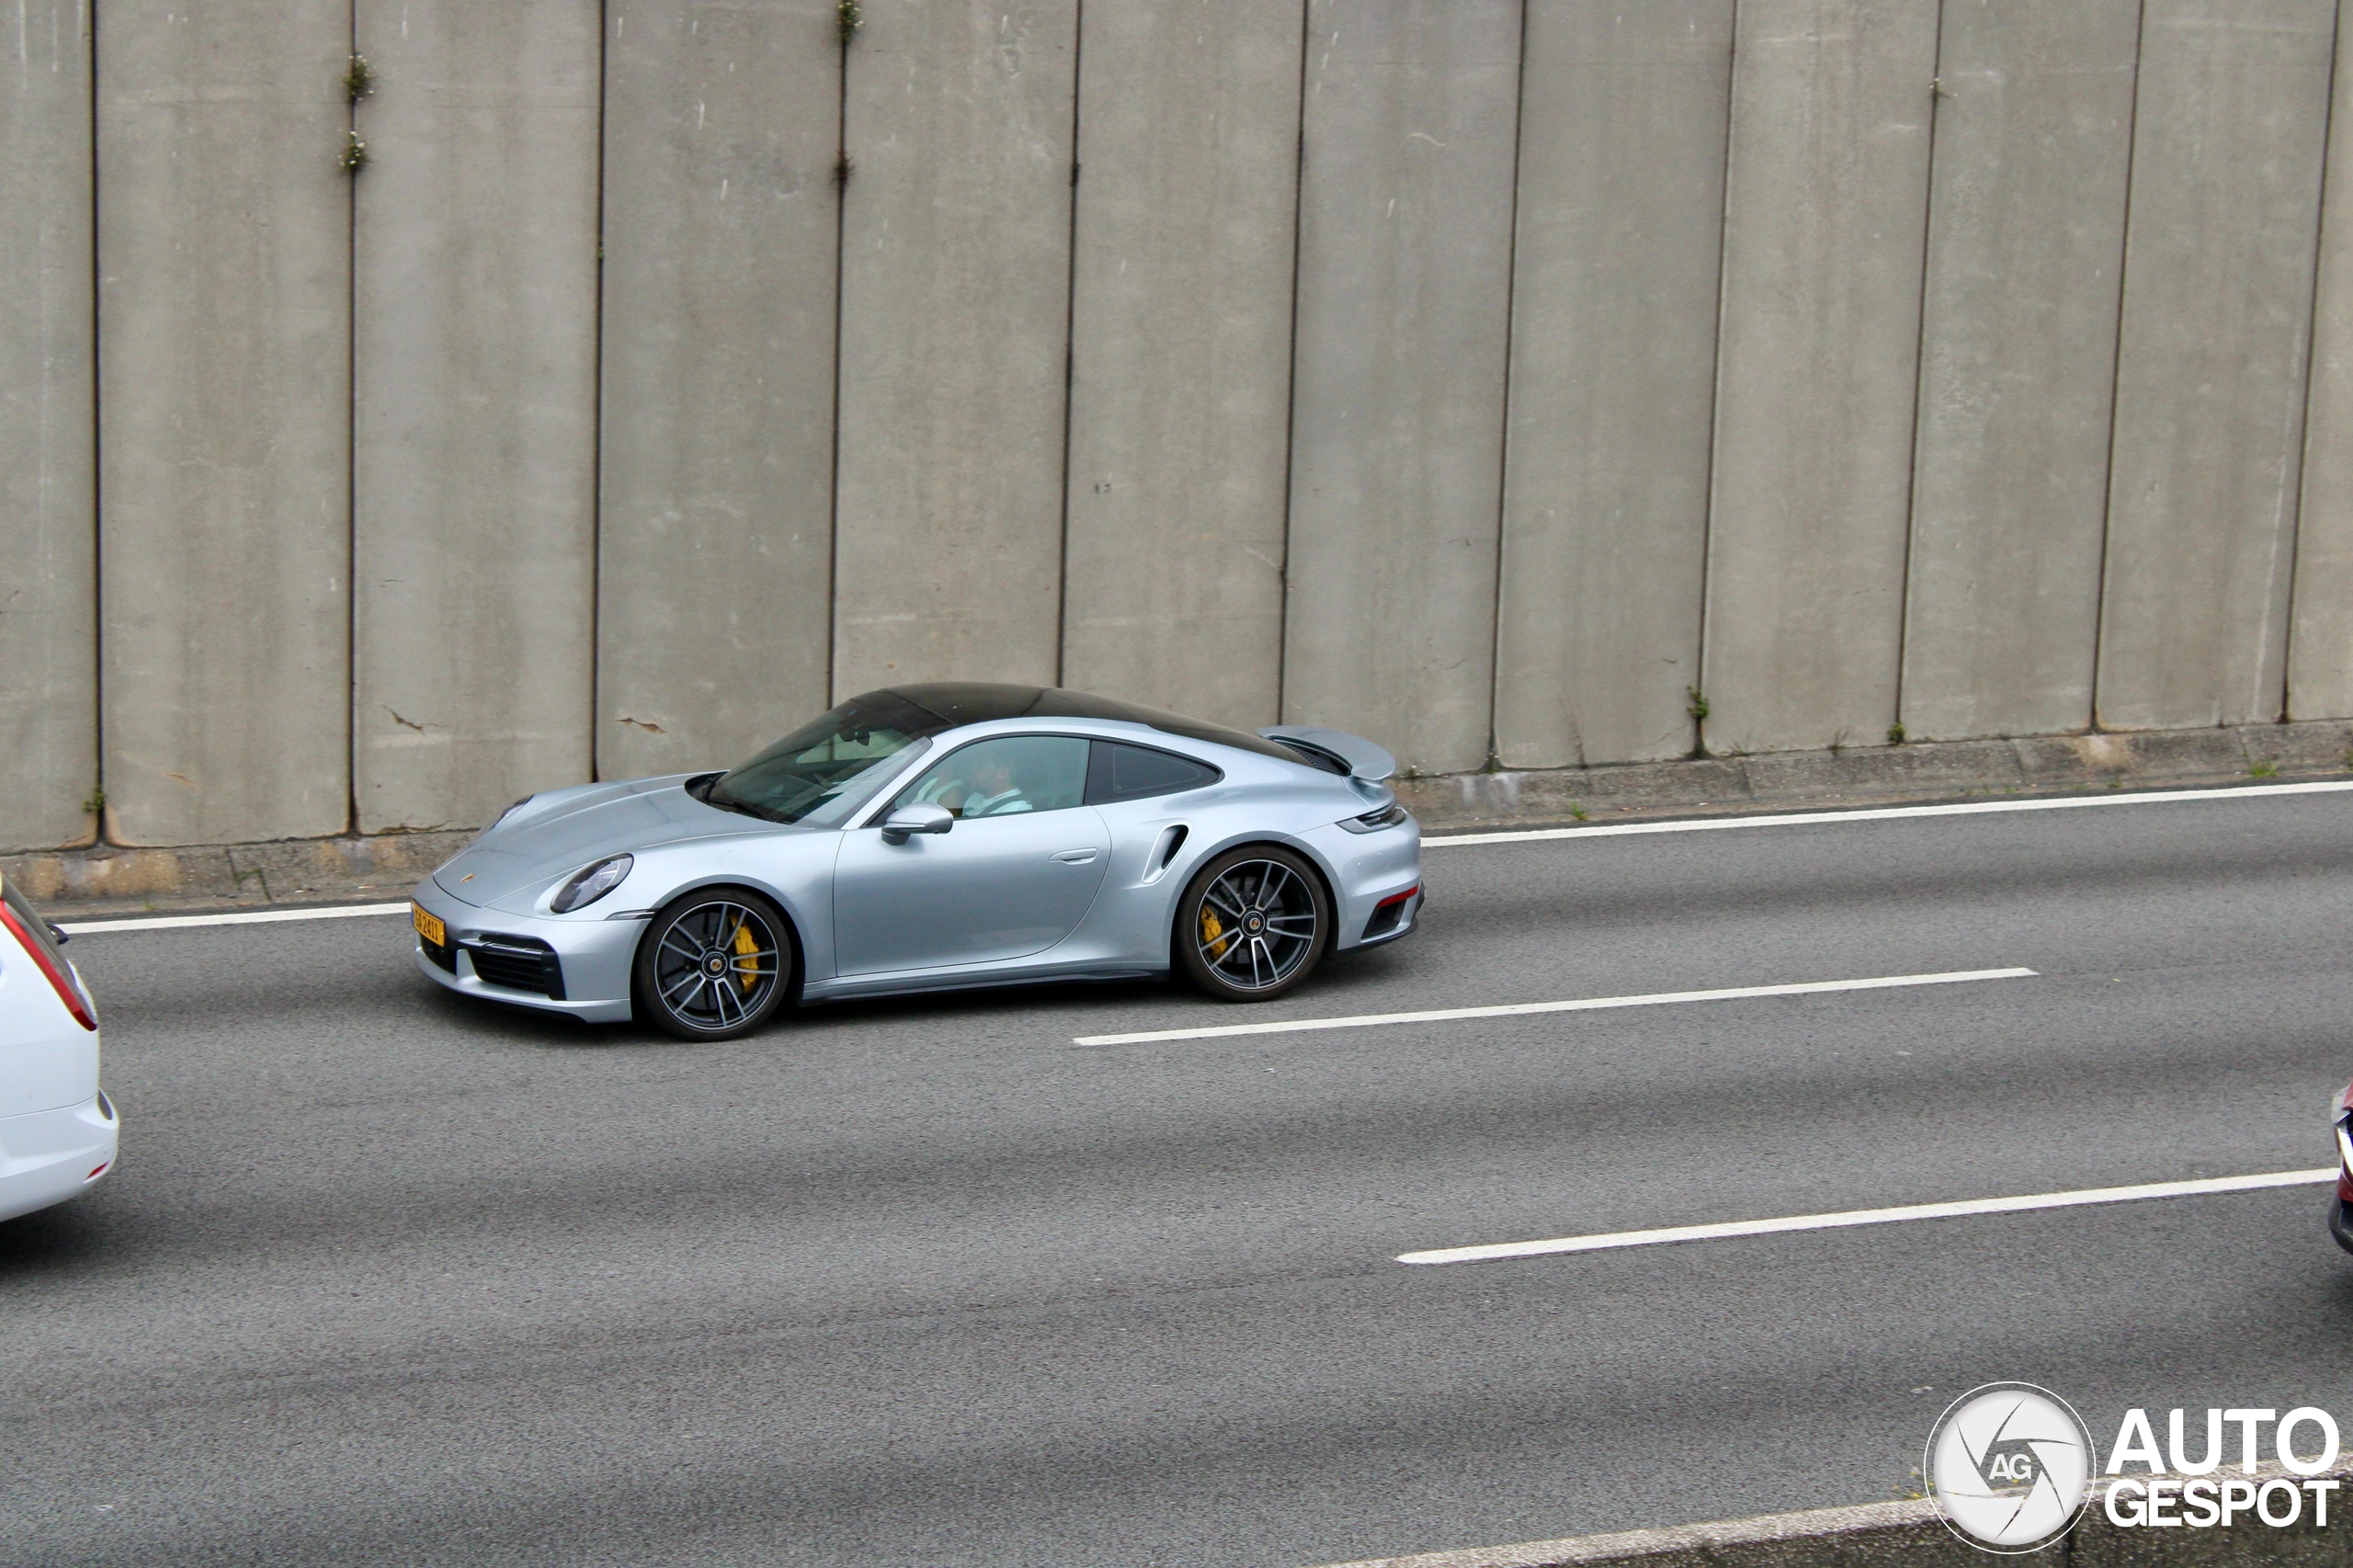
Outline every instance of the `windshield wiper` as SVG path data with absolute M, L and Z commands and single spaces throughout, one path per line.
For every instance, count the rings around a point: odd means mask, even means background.
M 769 811 L 722 793 L 715 784 L 700 796 L 703 802 L 715 808 L 774 823 L 782 823 L 788 820 Z

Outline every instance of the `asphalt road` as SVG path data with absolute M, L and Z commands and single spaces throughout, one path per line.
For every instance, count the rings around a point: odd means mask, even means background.
M 2319 1405 L 2353 1416 L 2353 1265 L 2326 1238 L 2321 1187 L 1445 1267 L 1392 1262 L 1415 1248 L 2326 1165 L 2328 1100 L 2353 1071 L 2353 794 L 1434 848 L 1426 930 L 1246 1016 L 1160 985 L 996 994 L 813 1011 L 748 1040 L 703 1047 L 470 1006 L 421 978 L 395 918 L 83 936 L 72 946 L 105 1014 L 107 1085 L 126 1116 L 119 1171 L 87 1200 L 0 1226 L 0 1563 L 1293 1565 L 1874 1500 L 1908 1489 L 1930 1421 L 1959 1391 L 1997 1378 L 2040 1381 L 2074 1400 L 2105 1446 L 2127 1407 Z M 2038 979 L 1107 1047 L 1072 1040 L 1116 1030 L 2013 966 Z

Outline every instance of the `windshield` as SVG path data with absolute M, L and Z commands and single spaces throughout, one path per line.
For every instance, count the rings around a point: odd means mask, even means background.
M 782 823 L 831 823 L 854 807 L 869 785 L 880 783 L 892 760 L 941 727 L 932 716 L 879 692 L 844 702 L 711 783 L 703 797 L 710 803 Z

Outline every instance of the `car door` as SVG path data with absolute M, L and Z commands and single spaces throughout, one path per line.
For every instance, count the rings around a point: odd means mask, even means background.
M 898 793 L 872 825 L 847 831 L 835 863 L 834 900 L 837 971 L 842 977 L 1014 960 L 1046 950 L 1067 936 L 1085 916 L 1104 880 L 1109 835 L 1100 815 L 1085 802 L 1088 742 L 1074 736 L 1014 735 L 975 741 L 945 756 Z M 941 804 L 956 818 L 947 833 L 909 835 L 902 844 L 884 841 L 878 820 L 901 804 Z

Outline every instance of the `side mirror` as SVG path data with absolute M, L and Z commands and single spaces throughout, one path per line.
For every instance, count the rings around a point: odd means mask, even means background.
M 912 834 L 948 834 L 953 825 L 954 818 L 947 809 L 937 804 L 925 803 L 904 806 L 890 812 L 881 824 L 881 836 L 885 843 L 904 844 Z

